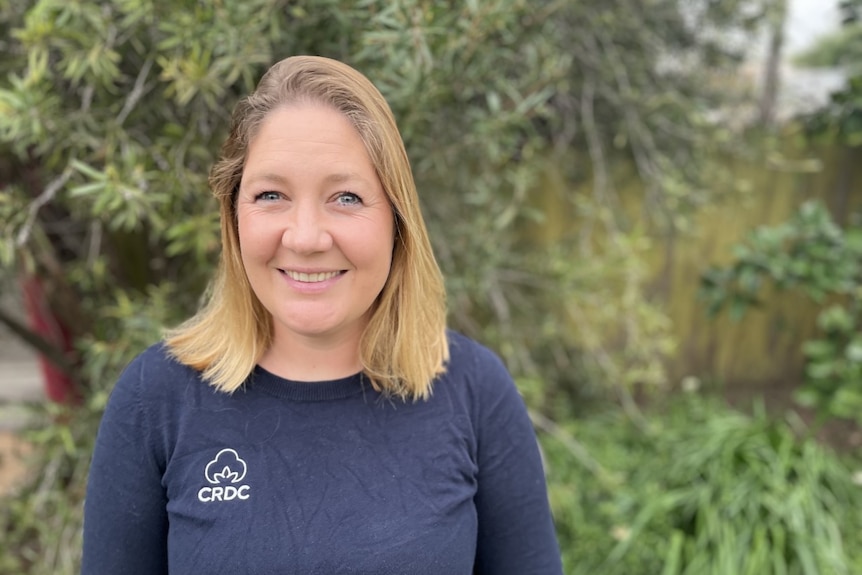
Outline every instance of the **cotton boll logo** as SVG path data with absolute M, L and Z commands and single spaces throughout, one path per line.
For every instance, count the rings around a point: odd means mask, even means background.
M 205 475 L 207 479 L 211 484 L 233 483 L 238 483 L 245 477 L 247 469 L 246 463 L 240 458 L 235 450 L 231 449 L 222 449 L 216 456 L 205 468 Z
M 246 485 L 237 485 L 245 478 L 247 470 L 247 464 L 241 459 L 236 451 L 230 448 L 219 451 L 215 458 L 206 465 L 204 472 L 206 480 L 214 487 L 202 487 L 198 493 L 198 499 L 202 502 L 207 503 L 217 501 L 248 500 L 250 487 Z

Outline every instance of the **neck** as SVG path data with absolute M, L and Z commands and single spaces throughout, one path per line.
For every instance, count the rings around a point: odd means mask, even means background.
M 267 350 L 258 362 L 261 367 L 274 374 L 289 380 L 310 382 L 340 379 L 361 372 L 361 363 L 359 357 L 359 336 L 324 339 L 283 334 L 276 329 L 273 345 Z

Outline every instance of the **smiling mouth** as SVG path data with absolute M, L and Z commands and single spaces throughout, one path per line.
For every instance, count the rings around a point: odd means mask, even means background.
M 304 283 L 317 283 L 322 282 L 342 274 L 342 271 L 323 272 L 315 273 L 306 273 L 289 270 L 279 270 L 284 274 L 296 281 Z

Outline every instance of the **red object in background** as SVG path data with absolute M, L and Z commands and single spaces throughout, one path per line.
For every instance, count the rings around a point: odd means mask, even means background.
M 26 312 L 30 328 L 46 341 L 70 357 L 73 348 L 71 337 L 67 329 L 52 311 L 49 305 L 40 279 L 32 275 L 21 279 L 21 287 Z M 46 395 L 52 401 L 60 403 L 74 403 L 80 399 L 72 379 L 49 360 L 40 354 L 39 359 L 40 367 L 43 377 Z

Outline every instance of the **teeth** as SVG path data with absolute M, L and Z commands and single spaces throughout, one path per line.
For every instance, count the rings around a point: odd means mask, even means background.
M 340 273 L 336 271 L 332 272 L 310 273 L 304 273 L 288 270 L 284 270 L 284 273 L 294 280 L 306 283 L 314 283 L 321 282 L 334 277 Z

